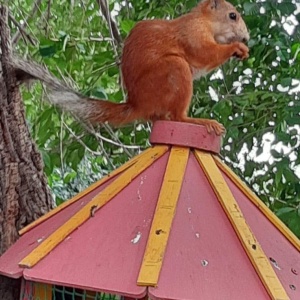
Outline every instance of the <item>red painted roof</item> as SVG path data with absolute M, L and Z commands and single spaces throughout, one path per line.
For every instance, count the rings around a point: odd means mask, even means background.
M 113 184 L 118 175 L 110 179 L 70 205 L 24 234 L 0 259 L 0 274 L 15 278 L 22 277 L 35 281 L 50 283 L 120 294 L 139 299 L 148 293 L 151 299 L 195 300 L 204 299 L 271 299 L 252 265 L 231 224 L 223 210 L 211 185 L 196 159 L 193 151 L 190 152 L 183 182 L 157 287 L 141 287 L 136 284 L 157 202 L 169 156 L 169 151 L 137 177 L 115 197 L 73 232 L 41 261 L 31 269 L 20 268 L 17 264 L 44 239 L 61 226 L 81 208 L 106 187 Z M 290 299 L 300 299 L 300 253 L 233 182 L 226 174 L 222 173 L 244 216 L 267 257 L 273 260 L 272 266 Z M 176 139 L 175 145 L 180 145 L 180 139 L 175 130 L 185 130 L 185 124 L 163 123 L 156 125 L 155 134 L 164 126 L 174 125 L 175 134 L 168 130 L 168 143 L 172 145 L 172 138 Z M 214 149 L 210 149 L 206 143 L 191 146 L 217 152 L 218 145 L 214 143 Z M 195 137 L 191 139 L 184 137 L 184 145 L 189 146 L 190 140 L 195 141 Z M 186 136 L 192 130 L 200 130 L 198 125 L 185 132 Z M 152 143 L 162 138 L 152 135 Z

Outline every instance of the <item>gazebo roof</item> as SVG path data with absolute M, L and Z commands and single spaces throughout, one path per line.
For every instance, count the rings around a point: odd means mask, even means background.
M 118 294 L 134 298 L 141 298 L 148 294 L 151 299 L 187 299 L 191 300 L 208 299 L 300 299 L 300 242 L 293 234 L 241 181 L 214 153 L 219 153 L 220 137 L 210 134 L 201 126 L 172 122 L 160 121 L 154 124 L 150 142 L 154 145 L 118 169 L 22 230 L 20 239 L 0 258 L 0 274 L 14 278 L 23 277 L 28 280 Z

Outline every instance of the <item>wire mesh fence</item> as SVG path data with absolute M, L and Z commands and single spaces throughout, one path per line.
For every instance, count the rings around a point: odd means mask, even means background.
M 104 293 L 86 290 L 77 288 L 46 284 L 23 280 L 22 283 L 20 300 L 123 300 L 130 299 L 119 295 L 108 294 Z

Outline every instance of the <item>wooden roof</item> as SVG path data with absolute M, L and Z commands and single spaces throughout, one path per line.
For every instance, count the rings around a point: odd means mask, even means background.
M 287 228 L 213 153 L 218 153 L 220 146 L 220 138 L 212 134 L 207 134 L 206 129 L 195 125 L 163 121 L 155 123 L 150 139 L 154 145 L 106 177 L 21 231 L 22 236 L 0 259 L 0 274 L 15 278 L 23 277 L 29 280 L 64 285 L 140 298 L 148 294 L 151 299 L 187 299 L 191 300 L 208 299 L 300 299 L 300 242 Z

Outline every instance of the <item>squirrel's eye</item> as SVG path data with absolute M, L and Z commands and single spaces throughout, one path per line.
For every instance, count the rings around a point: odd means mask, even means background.
M 237 17 L 236 13 L 232 12 L 229 14 L 230 19 L 235 20 L 237 19 Z

